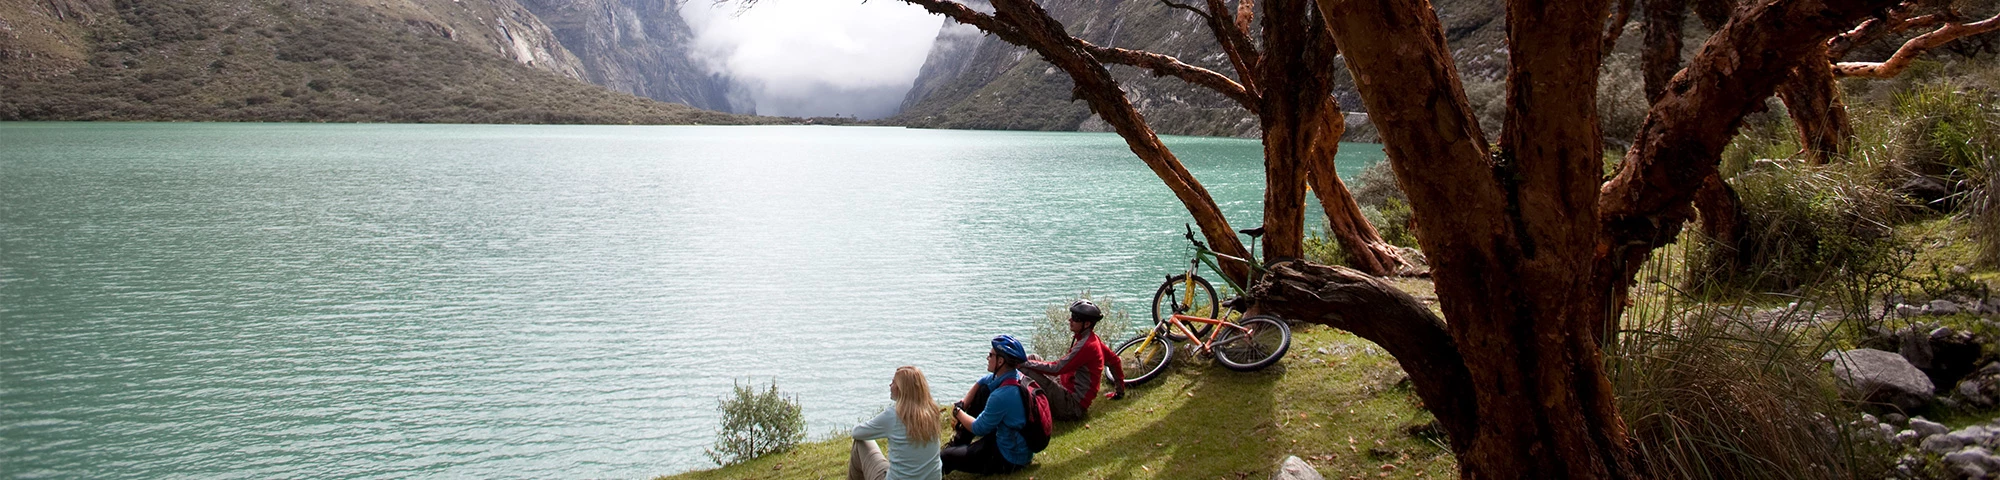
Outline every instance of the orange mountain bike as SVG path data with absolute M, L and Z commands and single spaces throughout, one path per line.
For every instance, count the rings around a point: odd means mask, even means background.
M 1260 370 L 1278 362 L 1288 350 L 1291 338 L 1286 321 L 1270 315 L 1254 315 L 1231 321 L 1235 309 L 1221 309 L 1233 302 L 1217 301 L 1213 286 L 1193 272 L 1198 265 L 1205 264 L 1218 271 L 1212 259 L 1224 258 L 1249 264 L 1254 271 L 1260 268 L 1255 262 L 1214 252 L 1194 237 L 1190 225 L 1187 235 L 1196 255 L 1187 272 L 1168 278 L 1155 296 L 1153 310 L 1156 327 L 1123 343 L 1116 349 L 1123 366 L 1126 385 L 1131 386 L 1146 382 L 1162 373 L 1174 356 L 1174 342 L 1185 341 L 1192 343 L 1197 354 L 1211 354 L 1216 361 L 1231 370 L 1242 371 Z M 1254 240 L 1261 229 L 1246 231 Z M 1187 314 L 1205 310 L 1206 316 Z M 1242 289 L 1232 282 L 1231 288 Z

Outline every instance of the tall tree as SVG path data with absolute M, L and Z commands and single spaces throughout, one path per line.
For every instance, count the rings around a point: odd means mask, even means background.
M 1324 68 L 1336 58 L 1332 43 L 1311 6 L 1297 0 L 1264 6 L 1270 13 L 1261 16 L 1261 45 L 1248 34 L 1259 17 L 1252 2 L 1242 1 L 1232 10 L 1221 0 L 1209 0 L 1199 6 L 1165 0 L 1161 3 L 1196 14 L 1231 60 L 1237 79 L 1157 53 L 1099 46 L 1068 34 L 1060 23 L 1033 0 L 993 0 L 994 14 L 983 13 L 951 0 L 904 0 L 1034 51 L 1074 80 L 1076 97 L 1086 101 L 1170 187 L 1194 217 L 1205 238 L 1221 252 L 1247 258 L 1235 234 L 1205 191 L 1157 137 L 1109 74 L 1105 64 L 1126 64 L 1216 91 L 1257 115 L 1264 132 L 1266 184 L 1264 249 L 1270 259 L 1296 258 L 1303 254 L 1303 200 L 1309 183 L 1329 218 L 1329 228 L 1355 266 L 1374 275 L 1392 274 L 1404 261 L 1363 216 L 1333 167 L 1345 118 L 1330 97 L 1334 73 Z M 1248 281 L 1248 268 L 1224 261 L 1225 274 L 1239 281 Z
M 1742 8 L 1705 43 L 1689 65 L 1663 84 L 1615 177 L 1603 179 L 1595 92 L 1610 0 L 1508 0 L 1508 66 L 1505 124 L 1496 145 L 1487 141 L 1460 84 L 1437 14 L 1425 0 L 1317 0 L 1317 17 L 1296 6 L 1303 0 L 1269 0 L 1265 22 L 1265 55 L 1231 54 L 1243 82 L 1141 52 L 1098 48 L 1069 36 L 1032 0 L 994 0 L 995 14 L 985 15 L 948 0 L 907 0 L 1035 50 L 1077 80 L 1077 95 L 1122 133 L 1141 158 L 1170 157 L 1152 136 L 1104 73 L 1102 62 L 1132 64 L 1222 90 L 1261 115 L 1281 108 L 1310 139 L 1280 142 L 1327 149 L 1329 124 L 1311 122 L 1324 99 L 1301 87 L 1298 95 L 1273 97 L 1271 86 L 1291 79 L 1245 73 L 1295 70 L 1270 68 L 1282 51 L 1314 68 L 1331 70 L 1331 56 L 1273 46 L 1271 29 L 1311 33 L 1316 21 L 1340 52 L 1381 135 L 1391 165 L 1415 212 L 1417 236 L 1430 261 L 1444 320 L 1377 279 L 1353 270 L 1292 261 L 1279 263 L 1249 292 L 1253 310 L 1347 329 L 1386 348 L 1410 375 L 1416 391 L 1444 427 L 1465 478 L 1631 478 L 1639 476 L 1598 342 L 1623 313 L 1634 275 L 1653 250 L 1677 238 L 1701 186 L 1714 176 L 1721 153 L 1748 113 L 1758 110 L 1798 64 L 1864 18 L 1882 14 L 1895 0 L 1769 0 Z M 1313 167 L 1267 159 L 1268 202 L 1301 201 L 1298 178 Z M 1233 23 L 1217 1 L 1208 1 L 1208 23 L 1248 25 L 1250 7 L 1241 1 Z M 1155 167 L 1178 194 L 1192 179 Z
M 1692 214 L 1691 204 L 1746 114 L 1759 108 L 1790 70 L 1829 38 L 1891 5 L 1889 0 L 1776 0 L 1745 7 L 1705 43 L 1692 61 L 1662 86 L 1616 177 L 1602 179 L 1594 95 L 1608 1 L 1508 1 L 1509 65 L 1506 123 L 1497 146 L 1487 144 L 1466 101 L 1435 14 L 1426 2 L 1414 0 L 1321 0 L 1317 1 L 1382 137 L 1392 165 L 1416 212 L 1417 232 L 1432 269 L 1446 323 L 1414 312 L 1367 278 L 1336 269 L 1294 263 L 1282 265 L 1252 292 L 1259 310 L 1345 328 L 1386 347 L 1410 373 L 1418 393 L 1448 431 L 1466 478 L 1630 478 L 1637 474 L 1596 340 L 1622 314 L 1633 276 L 1652 250 L 1674 239 Z

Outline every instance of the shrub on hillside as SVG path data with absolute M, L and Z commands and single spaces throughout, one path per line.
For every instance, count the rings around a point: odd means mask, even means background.
M 1048 306 L 1042 321 L 1038 323 L 1029 342 L 1030 352 L 1047 359 L 1059 358 L 1068 352 L 1072 336 L 1068 329 L 1068 305 L 1077 299 L 1090 300 L 1098 305 L 1104 316 L 1095 329 L 1101 340 L 1113 348 L 1132 334 L 1133 326 L 1131 316 L 1123 304 L 1111 298 L 1093 298 L 1088 291 L 1075 298 Z
M 1352 193 L 1365 219 L 1376 228 L 1379 236 L 1387 242 L 1400 247 L 1419 248 L 1412 222 L 1413 216 L 1407 197 L 1396 182 L 1392 168 L 1387 161 L 1381 161 L 1364 169 L 1354 180 L 1356 188 Z M 1309 230 L 1305 242 L 1305 252 L 1307 260 L 1326 265 L 1349 265 L 1347 257 L 1332 234 L 1323 226 L 1318 230 Z
M 1643 80 L 1637 60 L 1632 54 L 1617 53 L 1610 55 L 1599 79 L 1597 106 L 1603 136 L 1611 148 L 1627 146 L 1637 135 L 1650 105 L 1646 102 Z
M 1355 201 L 1362 206 L 1373 206 L 1380 209 L 1388 199 L 1395 199 L 1407 203 L 1408 199 L 1397 182 L 1392 168 L 1387 160 L 1382 160 L 1364 169 L 1353 181 L 1355 187 L 1353 194 Z
M 734 397 L 718 401 L 723 417 L 717 440 L 713 448 L 703 450 L 711 460 L 721 465 L 731 465 L 769 454 L 789 450 L 805 438 L 805 426 L 800 405 L 795 398 L 782 395 L 774 382 L 761 394 L 750 385 L 738 384 L 734 386 Z
M 1860 160 L 1825 166 L 1811 166 L 1796 162 L 1772 162 L 1729 180 L 1742 202 L 1741 237 L 1733 244 L 1704 238 L 1694 255 L 1694 261 L 1705 274 L 1688 277 L 1689 289 L 1709 293 L 1794 291 L 1828 279 L 1886 268 L 1898 246 L 1890 227 L 1901 218 L 1901 201 L 1876 181 L 1878 167 L 1867 161 Z

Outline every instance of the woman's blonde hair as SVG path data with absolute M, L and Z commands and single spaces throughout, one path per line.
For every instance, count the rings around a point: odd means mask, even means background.
M 905 427 L 908 439 L 913 443 L 927 443 L 937 439 L 941 429 L 940 414 L 931 394 L 926 378 L 920 369 L 914 366 L 902 366 L 897 369 L 892 380 L 891 395 L 895 402 L 896 413 L 898 418 Z

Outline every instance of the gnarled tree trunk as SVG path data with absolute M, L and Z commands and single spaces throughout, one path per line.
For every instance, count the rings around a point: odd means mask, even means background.
M 1810 163 L 1820 165 L 1828 163 L 1832 158 L 1845 155 L 1847 142 L 1853 134 L 1850 120 L 1834 77 L 1825 47 L 1821 46 L 1806 54 L 1805 60 L 1791 72 L 1791 79 L 1779 87 L 1778 93 L 1798 131 L 1802 149 Z
M 1336 162 L 1340 136 L 1345 128 L 1344 116 L 1331 97 L 1334 71 L 1325 67 L 1336 61 L 1336 50 L 1320 16 L 1310 3 L 1297 0 L 1279 0 L 1264 3 L 1262 71 L 1256 76 L 1261 89 L 1259 112 L 1264 134 L 1267 185 L 1265 201 L 1266 253 L 1267 263 L 1303 256 L 1303 199 L 1308 183 L 1328 216 L 1328 228 L 1356 269 L 1375 275 L 1393 275 L 1403 263 L 1399 255 L 1368 222 L 1338 176 Z
M 1575 299 L 1589 297 L 1595 234 L 1599 140 L 1594 102 L 1601 28 L 1609 10 L 1606 1 L 1549 3 L 1515 2 L 1509 4 L 1510 71 L 1507 125 L 1499 153 L 1492 158 L 1459 83 L 1436 16 L 1421 2 L 1322 0 L 1320 6 L 1384 140 L 1385 149 L 1416 214 L 1418 234 L 1431 263 L 1448 328 L 1477 397 L 1473 400 L 1477 420 L 1469 439 L 1454 439 L 1465 478 L 1618 478 L 1633 475 L 1624 433 L 1594 336 L 1604 309 Z
M 1681 69 L 1682 27 L 1687 7 L 1686 0 L 1645 0 L 1644 45 L 1641 56 L 1644 92 L 1648 103 L 1657 101 L 1664 92 L 1675 73 Z

